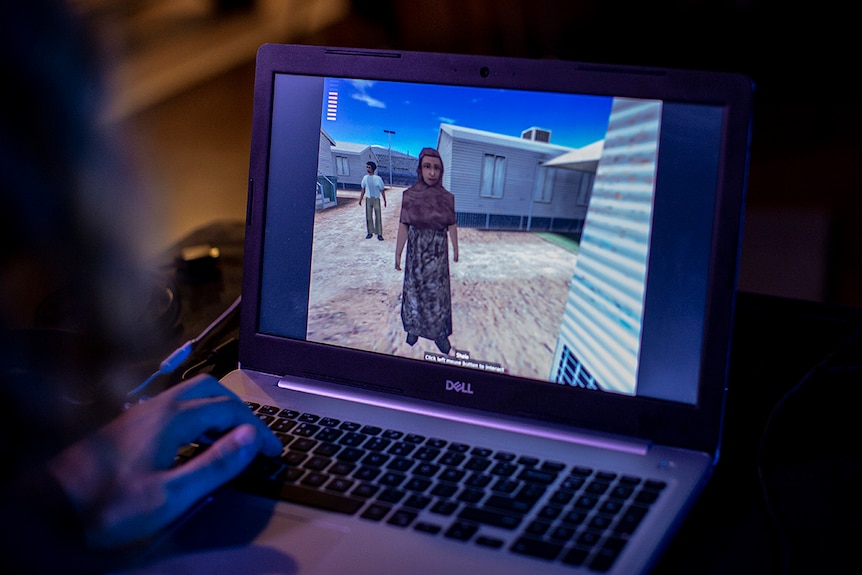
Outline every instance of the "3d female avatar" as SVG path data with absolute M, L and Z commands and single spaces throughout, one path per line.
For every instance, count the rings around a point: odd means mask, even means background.
M 403 193 L 396 247 L 396 269 L 400 270 L 402 250 L 407 246 L 403 285 L 401 314 L 403 326 L 407 334 L 407 343 L 413 345 L 422 337 L 433 340 L 441 352 L 448 354 L 451 348 L 449 337 L 452 333 L 452 315 L 448 250 L 448 240 L 452 243 L 453 261 L 457 262 L 459 255 L 454 196 L 442 186 L 443 166 L 439 153 L 431 148 L 424 148 L 420 153 L 418 170 L 419 180 Z

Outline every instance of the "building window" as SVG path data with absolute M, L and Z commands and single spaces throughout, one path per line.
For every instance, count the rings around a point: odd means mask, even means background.
M 491 154 L 485 154 L 483 159 L 482 174 L 480 193 L 480 197 L 498 198 L 502 198 L 506 169 L 506 158 L 502 156 L 498 156 Z
M 343 156 L 335 156 L 336 164 L 336 171 L 337 175 L 344 176 L 349 176 L 349 165 L 348 158 Z
M 590 199 L 595 176 L 593 173 L 584 173 L 581 180 L 578 196 L 578 205 L 583 206 L 587 206 Z
M 537 169 L 533 199 L 538 202 L 550 202 L 552 199 L 552 195 L 556 171 L 554 169 L 539 165 Z

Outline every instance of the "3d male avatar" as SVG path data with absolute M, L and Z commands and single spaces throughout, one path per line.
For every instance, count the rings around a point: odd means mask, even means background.
M 364 198 L 366 199 L 365 211 L 367 232 L 366 239 L 370 239 L 377 234 L 378 240 L 383 241 L 382 213 L 380 201 L 382 196 L 384 208 L 386 205 L 385 184 L 380 176 L 376 174 L 377 164 L 370 160 L 366 165 L 367 174 L 361 180 L 361 184 L 362 191 L 360 195 L 359 203 L 360 207 Z

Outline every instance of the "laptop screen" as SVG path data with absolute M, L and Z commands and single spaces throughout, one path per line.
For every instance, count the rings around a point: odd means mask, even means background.
M 732 114 L 725 91 L 747 104 L 747 91 L 732 80 L 729 88 L 629 70 L 586 71 L 580 79 L 562 64 L 486 60 L 514 73 L 502 76 L 464 71 L 449 57 L 414 54 L 424 65 L 412 66 L 403 55 L 365 60 L 353 53 L 335 62 L 323 48 L 314 48 L 323 60 L 259 61 L 256 109 L 247 249 L 246 285 L 255 291 L 254 316 L 245 325 L 256 341 L 241 343 L 242 366 L 474 407 L 559 420 L 604 420 L 602 402 L 623 415 L 630 404 L 614 398 L 638 398 L 658 426 L 666 404 L 694 418 L 705 404 L 713 414 L 723 394 L 746 162 L 748 113 Z M 436 151 L 422 162 L 438 164 L 439 180 L 428 183 L 419 156 L 428 148 Z M 433 226 L 415 214 L 436 213 Z M 728 154 L 731 135 L 741 148 Z M 640 417 L 630 426 L 653 426 Z
M 680 358 L 693 358 L 675 363 L 676 378 L 637 377 L 641 371 L 657 368 L 640 359 L 650 331 L 644 324 L 646 281 L 652 259 L 661 260 L 666 249 L 686 251 L 686 284 L 675 287 L 685 301 L 684 312 L 694 318 L 703 316 L 722 109 L 714 106 L 680 106 L 655 100 L 339 78 L 276 76 L 267 230 L 259 330 L 269 334 L 591 390 L 644 395 L 694 403 L 701 334 L 692 329 L 677 347 Z M 414 287 L 394 265 L 403 193 L 420 180 L 419 153 L 426 146 L 439 150 L 443 188 L 453 195 L 459 260 L 453 260 L 451 235 L 443 231 L 442 274 L 419 271 Z M 296 154 L 297 126 L 279 120 L 286 110 L 296 106 L 298 93 L 311 91 L 308 114 L 320 119 L 316 131 L 300 136 L 315 160 L 303 166 L 305 174 L 280 168 L 280 157 Z M 696 196 L 701 206 L 674 226 L 685 246 L 656 237 L 657 247 L 650 249 L 657 185 L 674 204 Z M 365 243 L 367 214 L 357 203 L 370 161 L 385 186 L 380 218 L 394 232 Z M 278 248 L 283 226 L 304 227 L 313 238 L 309 263 L 300 267 Z M 422 337 L 410 345 L 404 306 L 422 305 L 437 305 L 417 320 Z M 697 166 L 682 178 L 658 179 L 657 172 L 664 160 Z M 303 220 L 297 217 L 293 187 L 298 179 L 307 181 Z M 290 203 L 288 220 L 281 217 L 283 202 Z M 427 249 L 419 239 L 404 248 Z M 290 291 L 291 307 L 283 306 L 284 291 Z M 449 328 L 421 325 L 443 321 Z

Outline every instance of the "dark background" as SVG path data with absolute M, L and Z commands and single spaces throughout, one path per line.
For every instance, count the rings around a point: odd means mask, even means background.
M 434 2 L 404 2 L 396 0 L 353 0 L 351 14 L 341 22 L 307 38 L 308 43 L 480 54 L 487 54 L 732 71 L 749 75 L 756 86 L 748 210 L 743 249 L 741 288 L 757 292 L 818 301 L 862 305 L 862 273 L 858 256 L 862 235 L 856 222 L 862 210 L 854 168 L 862 148 L 859 141 L 860 119 L 851 102 L 856 72 L 855 18 L 835 1 L 813 3 L 745 0 L 652 2 L 581 0 L 438 0 Z

